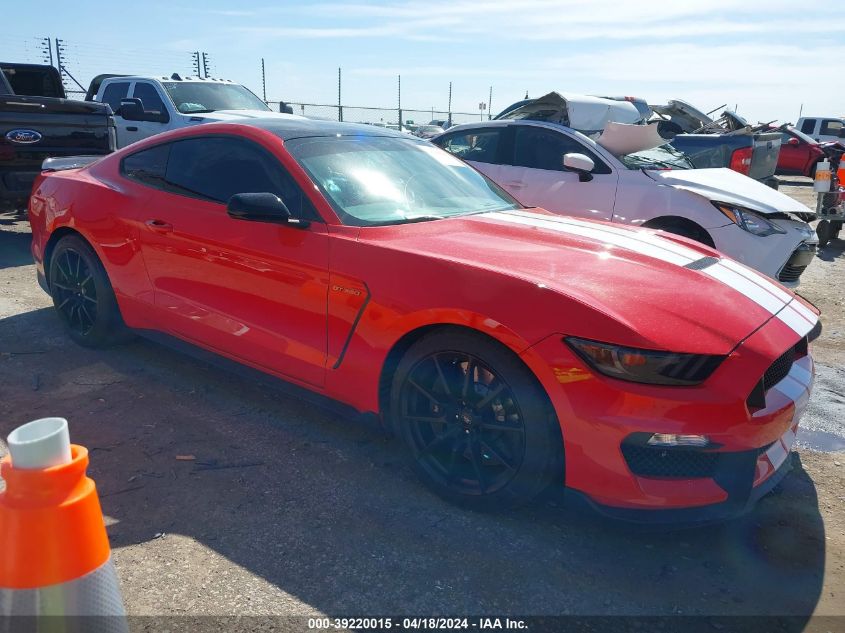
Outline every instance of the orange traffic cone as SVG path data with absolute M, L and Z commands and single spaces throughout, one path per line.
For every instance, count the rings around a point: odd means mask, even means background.
M 0 495 L 0 633 L 27 629 L 40 630 L 124 632 L 128 630 L 121 596 L 94 481 L 87 477 L 88 451 L 84 447 L 70 444 L 67 422 L 64 418 L 43 418 L 18 427 L 8 437 L 9 454 L 0 462 L 0 475 L 5 480 L 6 488 Z

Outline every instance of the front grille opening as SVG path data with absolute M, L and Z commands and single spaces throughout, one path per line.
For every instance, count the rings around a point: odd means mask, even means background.
M 746 401 L 749 410 L 757 410 L 765 408 L 765 397 L 767 392 L 785 378 L 789 373 L 795 360 L 808 354 L 808 334 L 774 361 L 766 371 L 763 376 L 753 388 Z
M 788 375 L 796 356 L 796 349 L 793 347 L 789 349 L 777 359 L 772 364 L 766 371 L 763 377 L 763 386 L 765 391 L 767 391 L 781 381 Z
M 778 280 L 782 282 L 791 283 L 797 281 L 807 267 L 807 265 L 797 266 L 793 266 L 788 264 L 783 267 L 778 275 Z
M 622 453 L 632 473 L 639 476 L 663 478 L 697 478 L 712 477 L 715 473 L 719 458 L 719 454 L 715 452 L 705 452 L 699 449 L 673 448 L 647 446 L 630 443 L 623 443 L 621 447 Z

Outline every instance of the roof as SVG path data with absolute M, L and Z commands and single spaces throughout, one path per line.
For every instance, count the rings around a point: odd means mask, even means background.
M 292 118 L 256 118 L 242 121 L 234 120 L 229 123 L 240 125 L 249 125 L 263 129 L 279 137 L 284 141 L 296 138 L 326 136 L 359 136 L 382 137 L 395 137 L 409 139 L 416 138 L 406 134 L 386 128 L 372 125 L 299 118 Z

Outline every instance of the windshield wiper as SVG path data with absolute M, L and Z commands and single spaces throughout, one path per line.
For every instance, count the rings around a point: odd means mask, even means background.
M 401 224 L 413 223 L 443 219 L 445 216 L 436 215 L 430 214 L 432 215 L 424 215 L 408 217 L 402 219 Z

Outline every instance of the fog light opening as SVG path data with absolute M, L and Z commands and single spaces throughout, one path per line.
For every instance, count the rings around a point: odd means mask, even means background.
M 710 442 L 707 436 L 691 434 L 677 434 L 655 433 L 647 441 L 648 446 L 667 447 L 672 447 L 683 446 L 703 448 L 709 446 Z

